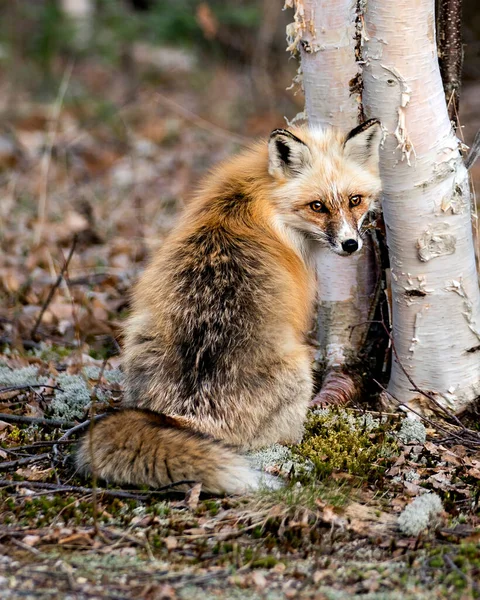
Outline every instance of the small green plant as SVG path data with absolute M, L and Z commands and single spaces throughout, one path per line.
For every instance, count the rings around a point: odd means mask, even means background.
M 430 572 L 430 576 L 436 581 L 437 589 L 441 589 L 440 586 L 448 588 L 451 597 L 456 598 L 463 598 L 468 596 L 459 595 L 465 590 L 473 594 L 467 597 L 480 598 L 480 593 L 475 583 L 479 580 L 480 574 L 480 545 L 475 543 L 462 543 L 457 546 L 438 546 L 432 549 L 428 554 L 425 560 L 425 564 Z
M 306 423 L 304 438 L 300 444 L 292 447 L 293 454 L 302 457 L 307 465 L 313 465 L 315 477 L 321 480 L 330 476 L 333 471 L 343 471 L 359 477 L 377 476 L 383 472 L 388 458 L 394 456 L 398 448 L 390 427 L 384 420 L 372 418 L 370 414 L 360 415 L 350 410 L 318 409 L 311 412 Z

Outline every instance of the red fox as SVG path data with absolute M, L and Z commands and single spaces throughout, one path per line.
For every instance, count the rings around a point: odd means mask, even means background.
M 319 243 L 329 245 L 334 252 L 347 256 L 362 247 L 361 231 L 364 218 L 375 209 L 380 190 L 378 150 L 382 134 L 379 122 L 373 118 L 346 135 L 334 129 L 291 128 L 274 130 L 268 140 L 256 143 L 239 155 L 217 167 L 204 182 L 177 225 L 140 278 L 133 295 L 133 311 L 126 328 L 124 363 L 126 375 L 126 395 L 122 410 L 98 422 L 81 442 L 76 458 L 78 469 L 111 482 L 159 487 L 182 480 L 200 481 L 204 491 L 232 494 L 257 489 L 263 476 L 252 468 L 242 451 L 283 441 L 293 443 L 301 439 L 304 421 L 312 393 L 311 361 L 305 335 L 310 330 L 315 293 L 314 255 Z

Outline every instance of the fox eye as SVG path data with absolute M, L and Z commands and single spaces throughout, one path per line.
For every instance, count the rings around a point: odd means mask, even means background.
M 313 211 L 319 213 L 323 212 L 327 212 L 327 210 L 323 203 L 319 201 L 314 201 L 310 203 L 309 206 Z
M 350 205 L 354 207 L 359 205 L 360 204 L 362 200 L 362 196 L 358 195 L 354 195 L 350 197 Z

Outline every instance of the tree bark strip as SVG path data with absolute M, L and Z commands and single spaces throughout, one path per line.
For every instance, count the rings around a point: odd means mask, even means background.
M 480 392 L 480 297 L 472 234 L 470 193 L 467 174 L 448 115 L 438 61 L 435 34 L 434 0 L 369 0 L 365 28 L 363 105 L 367 116 L 380 118 L 385 129 L 385 136 L 381 159 L 384 215 L 390 259 L 393 303 L 393 339 L 398 357 L 393 360 L 389 392 L 402 402 L 425 411 L 427 399 L 414 391 L 401 366 L 405 368 L 418 388 L 433 394 L 443 406 L 459 414 Z
M 295 23 L 290 29 L 291 49 L 299 49 L 306 103 L 306 114 L 310 126 L 334 126 L 346 131 L 357 126 L 362 118 L 361 89 L 361 69 L 357 60 L 359 56 L 359 9 L 353 0 L 298 0 L 286 3 L 295 8 Z M 341 368 L 351 359 L 357 356 L 365 338 L 368 327 L 367 323 L 375 293 L 376 279 L 375 259 L 371 239 L 367 236 L 363 250 L 349 257 L 338 256 L 326 247 L 319 252 L 317 265 L 318 281 L 318 317 L 319 363 L 325 367 L 330 387 L 336 387 L 335 382 L 328 375 L 329 370 Z M 349 385 L 342 381 L 342 388 L 345 392 L 344 402 L 350 401 L 358 388 L 353 382 Z
M 459 97 L 461 82 L 463 59 L 462 32 L 462 0 L 437 0 L 437 44 L 439 63 L 450 119 L 458 126 L 458 119 Z

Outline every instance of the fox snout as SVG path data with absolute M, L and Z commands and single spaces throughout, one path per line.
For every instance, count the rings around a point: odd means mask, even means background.
M 306 238 L 327 246 L 338 255 L 347 256 L 359 251 L 363 245 L 361 234 L 363 221 L 376 210 L 381 188 L 379 173 L 379 149 L 382 131 L 378 119 L 370 119 L 349 132 L 346 136 L 339 132 L 326 135 L 323 129 L 296 129 L 292 131 L 281 129 L 273 130 L 269 140 L 269 173 L 273 179 L 273 196 L 278 223 L 296 233 L 291 238 L 296 239 L 297 232 L 303 232 Z
M 361 249 L 363 245 L 363 241 L 359 232 L 358 225 L 354 222 L 349 223 L 345 216 L 335 228 L 334 220 L 330 224 L 330 231 L 328 231 L 328 241 L 331 248 L 337 254 L 344 256 L 350 255 Z
M 359 245 L 358 241 L 352 238 L 350 238 L 343 242 L 342 243 L 342 248 L 347 254 L 351 254 L 357 250 L 359 249 Z

